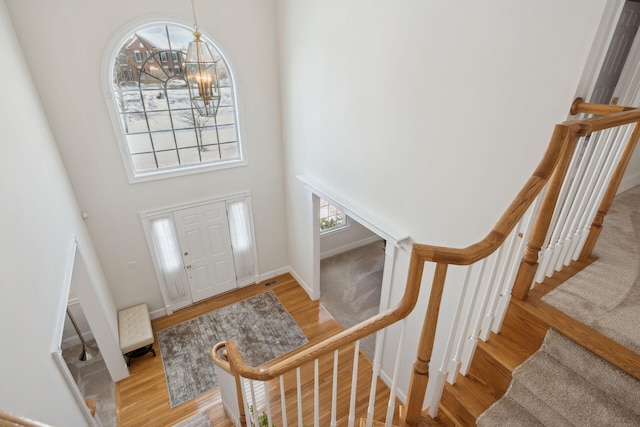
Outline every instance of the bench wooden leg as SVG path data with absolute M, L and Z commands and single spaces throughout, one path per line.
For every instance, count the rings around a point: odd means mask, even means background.
M 125 360 L 127 364 L 127 366 L 130 366 L 131 360 L 131 359 L 141 357 L 145 355 L 150 352 L 154 355 L 154 358 L 156 356 L 156 352 L 153 348 L 153 344 L 148 345 L 124 354 Z

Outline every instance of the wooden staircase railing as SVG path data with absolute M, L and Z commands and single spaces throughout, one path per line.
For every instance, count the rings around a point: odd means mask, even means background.
M 52 427 L 48 424 L 42 423 L 22 417 L 11 414 L 0 410 L 0 426 L 31 427 Z
M 240 387 L 244 413 L 250 422 L 258 425 L 252 410 L 258 407 L 251 388 L 247 389 L 241 378 L 267 382 L 265 412 L 270 426 L 272 417 L 269 393 L 277 392 L 277 387 L 267 385 L 273 380 L 279 380 L 282 411 L 281 426 L 287 423 L 286 398 L 297 400 L 298 420 L 302 426 L 302 395 L 314 397 L 314 425 L 320 425 L 319 388 L 329 385 L 318 378 L 318 361 L 333 357 L 334 369 L 330 426 L 336 425 L 336 388 L 339 350 L 355 345 L 354 373 L 357 369 L 359 339 L 378 332 L 366 425 L 371 426 L 376 395 L 376 380 L 379 375 L 384 330 L 403 320 L 398 354 L 391 378 L 389 400 L 385 423 L 391 425 L 396 405 L 395 396 L 405 333 L 406 318 L 416 305 L 426 265 L 431 276 L 430 294 L 404 409 L 403 421 L 412 426 L 418 425 L 426 395 L 430 415 L 435 417 L 445 381 L 454 384 L 458 373 L 467 374 L 478 339 L 488 340 L 490 332 L 498 332 L 512 293 L 519 299 L 525 299 L 538 270 L 538 254 L 555 234 L 566 240 L 573 235 L 578 236 L 569 242 L 572 254 L 564 246 L 560 251 L 565 259 L 552 261 L 557 265 L 570 260 L 575 252 L 589 257 L 600 228 L 640 134 L 640 110 L 584 103 L 579 99 L 572 105 L 572 113 L 604 115 L 569 121 L 556 125 L 543 159 L 494 227 L 482 240 L 465 248 L 453 248 L 419 244 L 413 246 L 404 296 L 397 306 L 287 358 L 265 367 L 247 367 L 234 341 L 230 340 L 217 345 L 211 356 L 215 363 L 235 376 Z M 300 367 L 314 363 L 314 390 L 301 392 L 300 387 Z M 283 376 L 297 371 L 298 379 L 297 391 L 287 393 Z M 443 295 L 447 292 L 458 300 L 443 317 L 440 309 Z M 348 420 L 350 426 L 354 425 L 354 392 L 358 380 L 355 374 L 352 381 Z M 570 217 L 571 210 L 585 197 L 584 209 Z M 590 232 L 583 237 L 581 229 L 584 216 L 588 219 Z M 588 181 L 587 189 L 576 189 L 572 186 L 584 178 Z M 578 229 L 567 231 L 566 222 L 579 225 Z M 597 189 L 597 196 L 582 194 L 591 189 Z M 218 350 L 225 348 L 225 357 Z

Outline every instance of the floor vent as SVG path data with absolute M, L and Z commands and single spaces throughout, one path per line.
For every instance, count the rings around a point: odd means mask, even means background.
M 276 284 L 276 280 L 272 280 L 270 281 L 265 283 L 265 286 L 270 286 Z

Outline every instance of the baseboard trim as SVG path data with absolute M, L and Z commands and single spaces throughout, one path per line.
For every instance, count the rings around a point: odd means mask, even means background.
M 61 348 L 69 348 L 81 344 L 81 342 L 80 338 L 76 335 L 69 337 L 63 339 L 62 342 Z M 83 339 L 87 342 L 94 340 L 93 332 L 89 331 L 83 333 Z
M 157 309 L 149 312 L 150 319 L 154 319 L 168 315 L 167 314 L 167 310 L 166 312 L 165 308 L 160 308 L 162 309 Z
M 336 248 L 325 251 L 320 254 L 320 259 L 322 260 L 329 257 L 361 247 L 377 241 L 383 240 L 380 236 L 374 235 L 376 236 L 371 236 Z
M 304 282 L 300 276 L 293 268 L 289 267 L 289 271 L 288 272 L 292 275 L 305 291 L 313 301 L 318 300 L 320 296 L 318 295 L 314 295 L 314 293 L 312 289 L 308 284 Z
M 285 274 L 290 272 L 290 267 L 286 266 L 271 271 L 263 274 L 260 274 L 258 278 L 258 282 L 261 282 L 266 280 L 280 275 Z

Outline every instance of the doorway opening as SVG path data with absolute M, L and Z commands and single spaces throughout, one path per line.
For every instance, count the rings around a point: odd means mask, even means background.
M 61 345 L 61 353 L 66 366 L 86 404 L 103 427 L 117 427 L 115 386 L 101 352 L 96 341 L 74 290 L 72 279 L 67 306 L 67 314 L 65 319 Z
M 52 356 L 69 387 L 78 405 L 82 410 L 89 425 L 116 426 L 115 382 L 127 377 L 129 373 L 121 353 L 117 335 L 112 334 L 117 326 L 116 313 L 107 295 L 103 294 L 96 284 L 85 260 L 82 249 L 74 237 L 70 254 L 65 295 L 61 302 L 58 328 L 59 334 L 55 339 L 56 344 Z M 90 399 L 95 405 L 95 415 L 91 414 L 92 405 L 85 399 Z
M 390 233 L 369 219 L 373 215 L 357 213 L 346 204 L 338 202 L 335 197 L 331 197 L 329 192 L 323 189 L 313 180 L 305 176 L 297 177 L 303 182 L 310 195 L 310 215 L 311 222 L 309 228 L 312 245 L 311 261 L 312 269 L 312 288 L 307 290 L 312 299 L 322 299 L 321 284 L 321 251 L 324 259 L 328 259 L 335 255 L 344 252 L 378 242 L 381 246 L 377 256 L 382 252 L 383 256 L 382 265 L 382 271 L 371 276 L 380 278 L 378 306 L 371 309 L 371 315 L 381 312 L 389 308 L 391 292 L 392 278 L 396 260 L 396 251 L 400 248 L 401 242 L 407 240 L 408 236 L 395 233 Z M 337 216 L 335 220 L 321 221 L 321 200 L 328 202 L 345 216 L 346 224 Z M 371 360 L 380 359 L 384 342 L 384 333 L 379 332 L 371 346 L 376 348 L 370 354 Z M 357 238 L 346 239 L 339 243 L 327 244 L 330 238 L 341 240 L 343 236 L 348 236 L 343 231 L 337 232 L 338 229 L 344 230 L 350 228 L 354 230 L 358 229 L 365 234 Z M 334 235 L 330 234 L 325 234 L 325 243 L 321 242 L 321 224 L 325 225 L 335 223 L 339 225 Z M 347 299 L 353 297 L 357 293 L 347 289 L 346 293 Z M 327 212 L 336 217 L 336 211 L 328 208 Z M 379 258 L 373 263 L 380 264 Z
M 640 102 L 639 94 L 640 82 L 640 35 L 638 31 L 640 24 L 640 0 L 609 0 L 606 5 L 601 22 L 584 71 L 578 94 L 593 103 L 614 104 L 629 106 L 638 106 Z
M 320 301 L 343 328 L 349 328 L 379 313 L 385 261 L 385 240 L 357 222 L 342 213 L 345 226 L 320 234 Z M 361 340 L 360 347 L 373 361 L 375 350 L 375 336 L 371 335 Z M 323 227 L 323 216 L 321 212 L 319 227 Z M 321 200 L 321 211 L 323 204 Z

